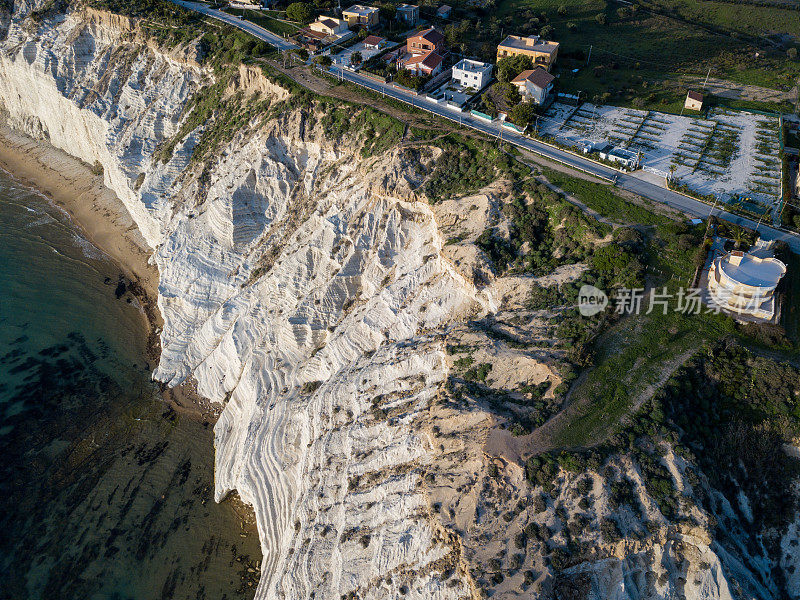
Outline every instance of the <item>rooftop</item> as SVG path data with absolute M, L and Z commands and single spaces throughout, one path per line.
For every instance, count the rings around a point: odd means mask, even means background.
M 396 10 L 402 11 L 406 11 L 415 9 L 419 8 L 415 5 L 405 4 L 401 4 L 396 7 Z
M 454 69 L 465 71 L 480 72 L 488 68 L 492 68 L 491 64 L 473 60 L 469 59 L 463 59 L 454 66 Z
M 427 54 L 414 56 L 404 63 L 406 66 L 413 65 L 418 63 L 430 69 L 435 69 L 443 61 L 443 57 L 435 52 L 428 52 Z
M 364 46 L 376 46 L 386 40 L 381 37 L 373 35 L 368 35 L 363 41 Z
M 614 156 L 625 159 L 634 159 L 638 156 L 637 153 L 626 149 L 617 147 L 608 152 L 608 154 Z
M 695 91 L 688 91 L 687 95 L 690 99 L 698 101 L 702 101 L 704 96 L 700 93 Z
M 320 40 L 325 39 L 329 35 L 324 33 L 312 30 L 309 28 L 304 28 L 299 30 L 298 34 L 301 34 L 307 37 L 314 38 Z
M 728 277 L 741 284 L 754 287 L 765 288 L 774 288 L 786 272 L 786 267 L 783 262 L 774 258 L 758 258 L 751 254 L 738 251 L 734 251 L 721 258 L 719 264 L 721 269 Z
M 513 49 L 551 53 L 557 50 L 559 43 L 543 40 L 538 36 L 525 37 L 510 35 L 503 40 L 498 46 Z
M 360 16 L 365 16 L 373 13 L 378 11 L 378 8 L 356 4 L 343 11 L 343 13 L 349 13 L 356 14 Z
M 438 44 L 444 40 L 443 34 L 434 28 L 430 28 L 408 37 L 409 39 L 414 38 L 422 38 L 434 45 Z
M 535 86 L 541 89 L 545 89 L 556 78 L 541 67 L 537 67 L 536 69 L 526 70 L 520 73 L 511 83 L 514 84 L 521 84 L 526 81 L 530 82 Z

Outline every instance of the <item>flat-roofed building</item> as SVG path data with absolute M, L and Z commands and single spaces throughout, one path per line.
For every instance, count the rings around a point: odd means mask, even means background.
M 762 257 L 740 251 L 732 251 L 713 260 L 708 274 L 708 290 L 711 301 L 724 310 L 746 318 L 770 321 L 775 315 L 775 289 L 787 270 L 786 265 L 780 260 L 770 257 Z
M 349 27 L 359 26 L 367 28 L 373 27 L 379 25 L 379 8 L 361 5 L 354 5 L 342 12 L 343 19 L 347 22 Z
M 452 79 L 465 88 L 472 88 L 476 90 L 480 90 L 488 84 L 491 79 L 493 65 L 491 64 L 468 59 L 462 59 L 452 68 Z
M 559 43 L 554 41 L 547 41 L 537 36 L 526 37 L 510 35 L 502 42 L 498 45 L 497 52 L 497 61 L 513 56 L 522 55 L 531 57 L 535 66 L 540 66 L 549 71 L 557 58 Z

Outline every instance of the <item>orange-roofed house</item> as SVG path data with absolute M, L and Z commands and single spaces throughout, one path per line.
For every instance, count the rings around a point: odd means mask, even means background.
M 403 68 L 417 75 L 435 76 L 442 72 L 444 58 L 436 52 L 429 52 L 425 54 L 416 55 L 405 61 Z
M 443 34 L 434 28 L 429 28 L 407 38 L 406 50 L 409 54 L 416 55 L 423 55 L 432 52 L 436 52 L 441 55 L 444 54 L 444 45 L 445 39 Z
M 537 104 L 543 104 L 549 94 L 552 90 L 555 77 L 549 73 L 542 67 L 536 67 L 535 69 L 522 71 L 515 79 L 511 81 L 512 85 L 516 86 L 523 98 L 527 99 Z

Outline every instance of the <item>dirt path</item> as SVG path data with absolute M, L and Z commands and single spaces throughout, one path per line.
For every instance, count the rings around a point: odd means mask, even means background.
M 559 432 L 587 409 L 592 401 L 590 397 L 582 397 L 569 404 L 560 412 L 530 434 L 523 436 L 512 436 L 508 430 L 495 428 L 489 434 L 484 449 L 489 456 L 499 456 L 522 465 L 527 458 L 558 448 L 556 441 Z M 636 395 L 626 415 L 620 422 L 624 423 L 641 408 L 697 350 L 691 349 L 664 363 L 655 381 L 650 383 Z M 590 370 L 583 372 L 575 382 L 570 392 L 577 390 L 590 374 Z M 596 443 L 604 441 L 599 438 Z
M 384 102 L 368 93 L 352 87 L 346 83 L 334 83 L 329 79 L 321 75 L 314 69 L 306 65 L 285 68 L 279 63 L 268 61 L 269 66 L 279 71 L 304 87 L 318 94 L 332 97 L 357 104 L 371 107 L 395 118 L 409 126 L 427 129 L 433 129 L 445 132 L 453 132 L 458 129 L 449 126 L 441 120 L 431 115 L 408 111 L 389 102 Z M 467 131 L 461 130 L 461 134 L 470 135 Z

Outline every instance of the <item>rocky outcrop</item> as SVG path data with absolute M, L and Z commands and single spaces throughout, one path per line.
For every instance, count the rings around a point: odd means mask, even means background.
M 499 394 L 534 385 L 555 388 L 561 381 L 544 317 L 525 309 L 529 277 L 498 279 L 480 293 L 472 284 L 493 278 L 486 255 L 474 244 L 491 218 L 501 230 L 503 185 L 491 187 L 479 196 L 438 204 L 436 215 L 416 193 L 435 147 L 413 155 L 399 147 L 365 159 L 356 140 L 334 140 L 325 135 L 319 103 L 294 104 L 290 94 L 253 65 L 237 68 L 220 93 L 224 103 L 238 102 L 250 121 L 215 133 L 218 146 L 198 160 L 197 148 L 206 148 L 213 126 L 205 118 L 189 129 L 197 97 L 215 83 L 214 75 L 200 66 L 192 43 L 165 51 L 147 40 L 132 20 L 89 9 L 53 15 L 51 3 L 15 2 L 13 15 L 0 9 L 0 91 L 0 107 L 9 124 L 94 166 L 125 205 L 152 250 L 160 275 L 158 303 L 163 319 L 162 356 L 154 377 L 172 386 L 193 377 L 201 394 L 225 406 L 215 429 L 217 500 L 235 489 L 255 510 L 263 553 L 258 598 L 477 598 L 486 587 L 497 597 L 662 598 L 681 596 L 708 600 L 733 598 L 738 588 L 758 597 L 771 597 L 763 565 L 743 566 L 747 552 L 731 552 L 707 535 L 709 516 L 689 505 L 681 516 L 697 525 L 671 527 L 648 496 L 634 467 L 618 457 L 616 467 L 634 486 L 642 508 L 617 509 L 624 539 L 606 540 L 612 477 L 598 468 L 580 476 L 560 471 L 546 502 L 518 465 L 486 457 L 483 444 L 498 418 L 486 406 L 446 391 L 449 377 L 472 364 L 462 354 L 444 351 L 443 331 L 453 345 L 470 345 Z M 798 546 L 796 525 L 784 538 L 787 574 Z M 464 229 L 445 250 L 439 225 L 452 222 Z M 578 278 L 584 267 L 575 266 L 551 275 L 551 284 Z M 478 329 L 464 322 L 491 311 L 498 320 Z M 581 559 L 567 565 L 557 550 L 577 545 Z M 552 390 L 540 402 L 556 403 Z
M 125 204 L 151 248 L 160 273 L 158 304 L 164 320 L 161 360 L 154 377 L 173 385 L 193 376 L 202 395 L 226 405 L 216 428 L 216 499 L 235 489 L 255 509 L 264 556 L 258 597 L 335 597 L 357 591 L 369 596 L 452 598 L 470 595 L 469 577 L 460 569 L 457 545 L 432 518 L 420 483 L 424 466 L 432 460 L 431 440 L 413 426 L 427 411 L 447 373 L 441 342 L 430 332 L 482 309 L 473 289 L 441 256 L 441 242 L 434 216 L 425 204 L 402 200 L 413 196 L 402 175 L 402 154 L 393 150 L 366 168 L 352 148 L 336 146 L 306 122 L 314 109 L 286 110 L 261 126 L 246 127 L 202 166 L 190 160 L 204 125 L 180 139 L 167 159 L 158 150 L 176 135 L 194 94 L 211 76 L 194 64 L 131 39 L 132 23 L 89 10 L 43 20 L 36 27 L 24 16 L 36 7 L 22 6 L 14 16 L 0 58 L 0 97 L 9 124 L 103 170 L 105 182 Z M 243 67 L 233 89 L 275 105 L 289 96 L 255 69 Z

